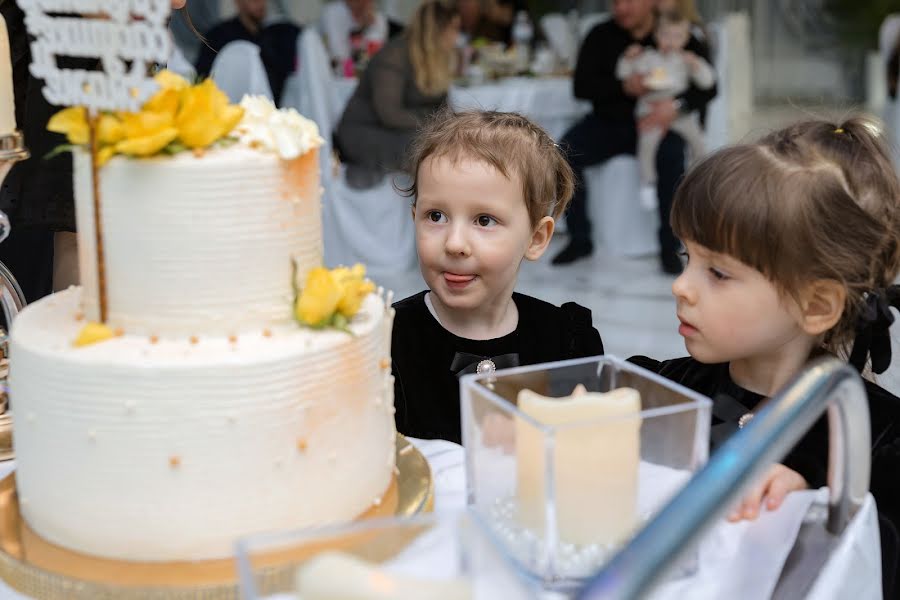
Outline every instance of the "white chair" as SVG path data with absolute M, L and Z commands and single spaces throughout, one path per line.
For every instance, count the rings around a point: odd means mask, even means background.
M 187 59 L 179 46 L 173 44 L 173 48 L 166 67 L 168 70 L 180 75 L 189 81 L 196 80 L 196 71 L 191 63 Z
M 365 263 L 372 273 L 409 270 L 417 264 L 414 223 L 411 216 L 409 200 L 399 195 L 393 188 L 394 175 L 387 176 L 382 183 L 369 190 L 354 190 L 345 183 L 344 170 L 332 164 L 332 134 L 340 116 L 329 59 L 320 35 L 314 27 L 306 27 L 298 42 L 299 70 L 295 84 L 300 93 L 293 94 L 300 112 L 317 123 L 325 143 L 321 150 L 322 164 L 324 261 L 327 266 L 349 265 L 359 262 Z
M 211 77 L 220 89 L 224 91 L 233 103 L 238 103 L 246 95 L 261 95 L 273 100 L 273 95 L 265 68 L 260 55 L 260 48 L 251 42 L 242 40 L 238 40 L 225 45 L 218 54 L 213 62 L 211 70 Z
M 654 254 L 659 250 L 657 231 L 659 224 L 658 212 L 644 210 L 639 201 L 639 166 L 635 156 L 619 155 L 602 164 L 586 169 L 584 176 L 588 194 L 588 209 L 593 225 L 594 244 L 613 256 L 636 257 Z
M 540 18 L 540 26 L 551 48 L 563 63 L 567 65 L 574 64 L 578 47 L 578 42 L 575 38 L 568 19 L 562 13 L 550 13 Z
M 886 77 L 887 67 L 891 53 L 900 39 L 900 14 L 892 14 L 885 18 L 880 27 L 879 36 L 879 53 L 881 57 L 882 67 L 880 77 Z M 892 99 L 888 97 L 885 102 L 883 119 L 886 127 L 888 138 L 894 147 L 895 157 L 895 162 L 900 167 L 900 157 L 896 156 L 898 143 L 900 143 L 900 101 L 896 98 Z
M 728 37 L 725 33 L 725 24 L 721 21 L 709 24 L 708 30 L 710 35 L 709 43 L 712 49 L 712 60 L 716 75 L 717 95 L 709 104 L 707 108 L 705 126 L 705 140 L 707 152 L 711 152 L 728 144 L 730 140 L 729 121 L 729 71 L 728 64 L 730 47 Z

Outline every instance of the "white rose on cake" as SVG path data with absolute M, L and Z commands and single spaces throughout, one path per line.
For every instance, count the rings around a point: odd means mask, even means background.
M 271 100 L 261 96 L 245 96 L 241 103 L 244 110 L 244 117 L 236 129 L 241 142 L 251 147 L 263 148 L 276 153 L 285 160 L 293 160 L 322 145 L 324 141 L 319 134 L 317 125 L 313 121 L 302 116 L 294 109 L 278 109 Z

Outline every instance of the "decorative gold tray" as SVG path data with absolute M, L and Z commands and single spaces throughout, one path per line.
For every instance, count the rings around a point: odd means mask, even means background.
M 96 600 L 126 599 L 181 600 L 193 599 L 212 600 L 238 600 L 240 596 L 234 558 L 194 562 L 146 563 L 118 561 L 81 554 L 49 543 L 36 534 L 20 516 L 14 472 L 0 482 L 0 578 L 17 591 L 37 599 Z M 399 474 L 393 478 L 380 505 L 363 514 L 360 518 L 384 517 L 394 515 L 404 516 L 433 510 L 433 482 L 430 467 L 419 451 L 402 436 L 397 434 L 397 465 Z M 272 564 L 266 570 L 265 578 L 283 579 L 297 558 L 287 553 L 278 553 L 263 561 Z

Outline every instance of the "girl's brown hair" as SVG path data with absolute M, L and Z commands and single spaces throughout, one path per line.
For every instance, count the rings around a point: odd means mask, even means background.
M 521 181 L 524 199 L 532 225 L 536 225 L 545 215 L 557 219 L 563 214 L 574 193 L 574 175 L 561 150 L 543 129 L 520 114 L 489 111 L 471 111 L 458 113 L 445 109 L 434 116 L 419 133 L 411 149 L 409 164 L 410 186 L 400 191 L 415 199 L 418 189 L 419 169 L 428 158 L 446 158 L 454 162 L 476 160 L 491 166 L 508 179 L 518 176 Z
M 875 123 L 863 118 L 852 118 L 839 125 L 820 120 L 801 122 L 768 135 L 756 143 L 728 147 L 708 157 L 690 170 L 676 193 L 671 214 L 672 227 L 677 237 L 734 257 L 765 274 L 784 293 L 796 297 L 803 286 L 817 280 L 834 280 L 845 286 L 847 297 L 842 317 L 824 339 L 825 349 L 847 358 L 865 295 L 889 287 L 900 272 L 900 187 L 888 149 Z
M 416 85 L 424 94 L 437 95 L 445 93 L 449 88 L 455 68 L 455 54 L 442 47 L 442 36 L 458 14 L 454 5 L 440 0 L 428 0 L 420 5 L 413 17 L 407 31 L 410 58 L 413 68 Z

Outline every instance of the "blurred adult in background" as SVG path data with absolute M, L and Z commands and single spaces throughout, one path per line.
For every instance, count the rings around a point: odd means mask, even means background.
M 455 68 L 455 49 L 459 31 L 459 16 L 454 6 L 438 0 L 429 0 L 420 5 L 403 35 L 388 43 L 370 62 L 344 112 L 335 133 L 336 146 L 347 169 L 347 184 L 360 189 L 378 185 L 386 172 L 401 170 L 404 166 L 406 151 L 420 123 L 445 103 Z
M 377 9 L 375 0 L 336 0 L 326 5 L 323 9 L 321 20 L 321 27 L 333 65 L 343 65 L 349 58 L 357 62 L 355 55 L 361 53 L 372 54 L 403 31 L 403 26 L 388 19 L 386 15 Z
M 704 91 L 692 84 L 687 91 L 673 99 L 655 101 L 651 112 L 636 122 L 634 115 L 637 99 L 649 91 L 642 75 L 636 74 L 622 82 L 616 79 L 615 68 L 619 58 L 632 43 L 653 48 L 656 44 L 653 35 L 657 0 L 612 0 L 613 18 L 598 25 L 591 30 L 581 47 L 574 77 L 574 95 L 578 98 L 593 101 L 593 111 L 565 134 L 561 144 L 567 151 L 570 163 L 579 182 L 567 216 L 570 243 L 552 260 L 555 265 L 567 264 L 593 254 L 593 245 L 584 178 L 584 168 L 602 163 L 619 154 L 635 154 L 638 130 L 659 128 L 666 132 L 656 154 L 660 257 L 662 270 L 669 274 L 681 273 L 682 265 L 679 256 L 680 244 L 669 226 L 669 214 L 676 187 L 685 170 L 686 145 L 682 137 L 668 130 L 671 123 L 680 115 L 703 110 L 716 93 L 716 86 Z M 685 48 L 710 62 L 709 46 L 693 34 Z
M 197 74 L 201 77 L 209 76 L 217 53 L 228 43 L 238 40 L 250 41 L 260 47 L 262 61 L 265 68 L 275 101 L 279 102 L 286 78 L 295 70 L 297 37 L 301 31 L 297 25 L 287 22 L 281 22 L 269 25 L 264 24 L 267 14 L 267 0 L 235 0 L 237 15 L 232 19 L 222 22 L 211 29 L 205 36 L 207 43 L 202 46 L 196 65 Z

